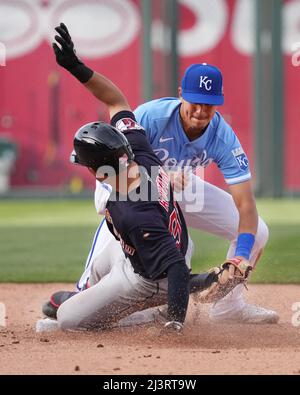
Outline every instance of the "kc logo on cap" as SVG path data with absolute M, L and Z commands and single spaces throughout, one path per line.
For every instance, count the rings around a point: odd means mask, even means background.
M 182 80 L 182 95 L 183 99 L 191 103 L 214 105 L 221 105 L 224 103 L 223 86 L 223 80 L 221 71 L 217 67 L 205 63 L 201 64 L 194 64 L 189 67 L 186 71 L 184 76 Z
M 210 77 L 206 76 L 200 76 L 200 88 L 202 88 L 204 84 L 206 90 L 209 91 L 212 89 L 212 82 L 214 82 L 210 79 L 207 79 Z

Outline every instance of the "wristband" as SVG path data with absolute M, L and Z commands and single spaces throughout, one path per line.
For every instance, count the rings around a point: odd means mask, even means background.
M 241 256 L 248 260 L 250 256 L 253 246 L 255 242 L 255 237 L 253 234 L 249 233 L 242 233 L 238 236 L 236 249 L 235 254 L 235 256 Z
M 89 81 L 89 80 L 92 76 L 94 72 L 89 68 L 82 63 L 79 63 L 73 68 L 69 70 L 70 73 L 78 79 L 81 83 L 85 83 Z

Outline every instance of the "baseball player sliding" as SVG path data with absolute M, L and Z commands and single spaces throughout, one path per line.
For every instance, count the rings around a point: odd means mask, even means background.
M 122 247 L 123 253 L 109 265 L 104 265 L 98 261 L 93 263 L 87 288 L 77 293 L 59 292 L 53 295 L 48 305 L 48 316 L 56 317 L 61 329 L 99 329 L 107 327 L 137 311 L 167 303 L 167 321 L 164 326 L 165 330 L 181 331 L 185 320 L 190 292 L 208 291 L 204 296 L 219 297 L 218 292 L 228 292 L 230 287 L 235 286 L 234 280 L 238 278 L 243 283 L 252 267 L 245 262 L 228 261 L 219 268 L 199 275 L 190 275 L 190 260 L 192 250 L 184 218 L 174 197 L 169 175 L 163 167 L 162 163 L 154 153 L 146 137 L 145 131 L 137 122 L 123 94 L 110 80 L 86 67 L 82 62 L 78 61 L 76 65 L 70 69 L 73 75 L 81 82 L 93 81 L 101 92 L 97 97 L 108 107 L 111 123 L 93 122 L 83 126 L 76 133 L 74 139 L 74 150 L 71 156 L 72 162 L 86 167 L 97 180 L 110 186 L 111 192 L 105 208 L 106 223 L 110 232 Z M 67 65 L 72 64 L 75 56 L 67 28 L 62 24 L 58 30 L 61 35 L 55 37 L 61 48 L 54 44 L 55 55 Z
M 106 182 L 111 187 L 111 193 L 106 204 L 105 213 L 108 229 L 122 247 L 124 254 L 109 267 L 94 263 L 90 274 L 88 287 L 81 292 L 68 294 L 60 292 L 52 296 L 49 306 L 53 306 L 60 328 L 64 330 L 97 329 L 110 327 L 115 322 L 139 310 L 168 303 L 167 320 L 164 326 L 165 330 L 181 331 L 187 311 L 190 291 L 199 291 L 218 283 L 223 284 L 236 271 L 246 279 L 250 265 L 240 265 L 229 261 L 219 269 L 200 275 L 190 276 L 189 266 L 192 248 L 183 216 L 173 194 L 169 175 L 164 169 L 162 163 L 154 153 L 146 137 L 145 131 L 137 122 L 123 94 L 111 81 L 79 62 L 72 70 L 73 75 L 83 83 L 89 81 L 100 89 L 98 98 L 108 107 L 111 123 L 93 122 L 83 126 L 76 133 L 74 139 L 74 150 L 71 156 L 72 162 L 86 167 L 99 182 Z M 67 28 L 62 24 L 56 39 L 61 45 L 61 49 L 54 43 L 54 48 L 57 56 L 67 62 L 66 52 L 73 53 Z
M 247 158 L 233 130 L 216 110 L 216 106 L 224 104 L 223 89 L 221 72 L 215 67 L 205 64 L 197 64 L 187 69 L 179 89 L 179 99 L 167 98 L 152 101 L 137 108 L 135 115 L 139 123 L 144 127 L 148 140 L 157 156 L 169 169 L 205 167 L 214 162 L 219 166 L 230 189 L 231 195 L 192 174 L 187 178 L 184 173 L 174 173 L 173 182 L 175 186 L 179 183 L 184 186 L 184 194 L 175 194 L 184 213 L 188 225 L 228 239 L 231 243 L 226 258 L 233 258 L 238 265 L 254 267 L 260 256 L 268 238 L 268 229 L 262 219 L 258 217 L 251 185 L 251 176 Z M 246 304 L 243 295 L 243 286 L 239 285 L 224 298 L 216 302 L 211 308 L 210 318 L 216 322 L 276 323 L 279 318 L 276 312 L 262 307 Z M 100 262 L 103 267 L 111 267 L 113 262 L 121 259 L 124 254 L 120 246 L 109 231 L 106 220 L 100 224 L 96 233 L 91 251 L 87 260 L 85 272 L 78 284 L 79 291 L 90 285 L 94 269 Z M 99 100 L 103 101 L 103 85 L 99 81 L 96 73 L 85 67 L 74 53 L 74 46 L 65 26 L 61 24 L 56 30 L 60 35 L 55 37 L 61 48 L 54 44 L 57 62 L 76 76 L 76 70 L 80 67 L 90 71 L 87 79 L 81 81 Z M 106 202 L 111 192 L 111 187 L 108 183 L 96 181 L 95 203 L 98 213 L 104 213 Z

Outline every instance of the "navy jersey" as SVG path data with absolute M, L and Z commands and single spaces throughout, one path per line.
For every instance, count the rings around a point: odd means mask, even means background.
M 106 218 L 109 229 L 120 242 L 126 256 L 130 259 L 135 272 L 146 278 L 155 280 L 166 277 L 168 266 L 180 262 L 184 265 L 188 242 L 188 235 L 186 225 L 182 213 L 173 196 L 169 176 L 165 171 L 160 161 L 154 153 L 146 137 L 144 129 L 136 123 L 133 113 L 124 110 L 113 117 L 111 124 L 126 135 L 135 155 L 134 161 L 139 165 L 141 180 L 139 187 L 124 196 L 117 192 L 111 194 L 106 206 Z

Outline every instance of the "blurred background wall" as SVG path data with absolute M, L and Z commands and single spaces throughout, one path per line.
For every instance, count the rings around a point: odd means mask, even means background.
M 300 190 L 300 162 L 299 158 L 300 136 L 300 0 L 292 0 L 69 0 L 0 0 L 0 196 L 33 195 L 47 193 L 77 194 L 93 188 L 93 181 L 86 170 L 69 164 L 73 135 L 82 124 L 98 119 L 108 120 L 105 108 L 85 91 L 73 77 L 56 65 L 51 46 L 55 32 L 53 28 L 62 21 L 68 26 L 79 55 L 89 66 L 111 78 L 124 92 L 133 108 L 144 101 L 163 96 L 174 96 L 185 69 L 191 64 L 205 62 L 214 64 L 222 70 L 224 79 L 225 105 L 219 110 L 236 132 L 250 159 L 257 194 L 269 196 L 298 195 Z M 210 166 L 205 173 L 205 179 L 225 188 L 221 175 L 215 166 Z

